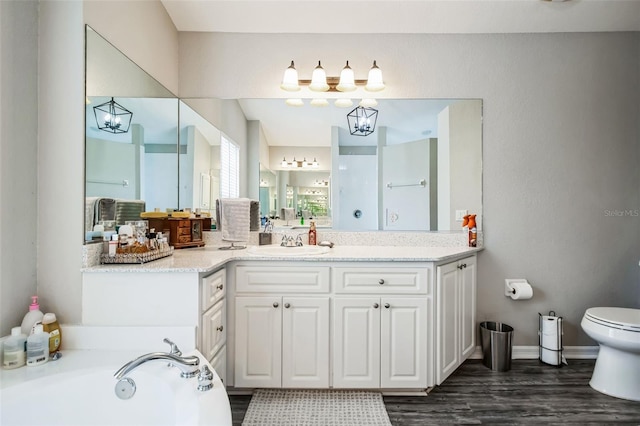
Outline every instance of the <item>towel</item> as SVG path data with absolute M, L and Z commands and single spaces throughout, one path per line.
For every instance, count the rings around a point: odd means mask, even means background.
M 228 198 L 220 200 L 221 225 L 222 239 L 226 241 L 237 242 L 245 242 L 249 240 L 250 220 L 250 200 L 246 198 Z
M 292 208 L 281 208 L 281 219 L 282 219 L 286 221 L 295 219 L 295 210 Z

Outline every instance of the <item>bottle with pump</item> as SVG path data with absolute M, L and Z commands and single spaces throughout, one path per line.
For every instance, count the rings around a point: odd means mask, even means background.
M 477 245 L 477 232 L 476 219 L 475 221 L 476 215 L 470 215 L 469 218 L 469 222 L 468 226 L 469 230 L 469 247 L 476 247 Z
M 49 334 L 49 353 L 52 354 L 56 353 L 59 349 L 61 344 L 62 337 L 62 333 L 58 322 L 55 313 L 46 313 L 43 318 L 42 323 L 43 327 L 43 331 Z
M 11 331 L 11 336 L 4 341 L 3 350 L 3 369 L 11 369 L 18 368 L 26 364 L 26 344 L 27 336 L 21 333 L 21 327 L 13 327 Z
M 315 223 L 314 221 L 310 221 L 309 237 L 309 245 L 316 245 L 317 243 L 317 233 Z
M 29 307 L 29 312 L 25 316 L 21 324 L 21 328 L 22 334 L 29 336 L 32 332 L 34 326 L 37 322 L 41 322 L 43 318 L 43 313 L 39 309 L 38 296 L 32 296 L 32 303 Z
M 34 333 L 27 338 L 26 349 L 27 347 L 27 360 L 26 362 L 27 366 L 33 366 L 42 364 L 47 362 L 49 358 L 49 334 L 44 332 L 42 324 L 39 323 L 34 326 Z

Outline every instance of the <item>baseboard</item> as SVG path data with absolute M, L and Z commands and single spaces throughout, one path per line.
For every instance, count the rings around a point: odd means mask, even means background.
M 563 350 L 563 356 L 567 359 L 596 359 L 599 350 L 599 346 L 565 346 Z M 539 359 L 539 346 L 514 346 L 512 349 L 512 359 Z M 470 359 L 483 359 L 482 351 L 480 346 L 476 346 L 474 353 L 470 357 Z

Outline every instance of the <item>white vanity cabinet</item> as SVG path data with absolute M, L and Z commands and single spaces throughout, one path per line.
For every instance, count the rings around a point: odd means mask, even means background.
M 437 342 L 436 384 L 440 384 L 468 358 L 475 351 L 476 323 L 476 283 L 477 277 L 476 256 L 471 256 L 457 261 L 437 266 L 437 301 L 438 311 L 436 328 Z
M 240 265 L 235 268 L 236 285 L 235 302 L 235 333 L 234 384 L 236 388 L 250 387 L 329 388 L 329 268 L 322 266 L 254 266 Z
M 332 279 L 336 294 L 333 305 L 333 387 L 338 388 L 354 388 L 421 389 L 432 385 L 430 378 L 431 361 L 429 354 L 431 343 L 433 316 L 432 310 L 431 271 L 430 267 L 414 267 L 380 266 L 368 267 L 332 267 Z
M 198 346 L 201 352 L 217 371 L 224 384 L 226 377 L 226 328 L 226 308 L 225 304 L 226 286 L 226 271 L 222 269 L 201 278 L 200 292 L 200 324 L 198 336 Z

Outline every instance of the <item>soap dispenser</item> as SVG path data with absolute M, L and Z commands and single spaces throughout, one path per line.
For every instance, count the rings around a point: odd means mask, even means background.
M 32 334 L 33 328 L 35 324 L 42 321 L 43 317 L 43 313 L 39 309 L 38 296 L 32 296 L 32 303 L 29 307 L 29 312 L 25 316 L 21 324 L 21 333 L 28 336 Z
M 476 219 L 475 221 L 476 216 L 474 213 L 473 215 L 469 215 L 469 222 L 468 226 L 469 230 L 469 247 L 476 247 L 477 245 L 477 232 Z

